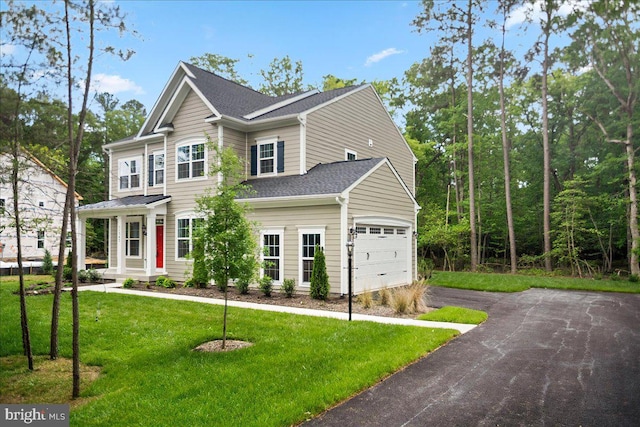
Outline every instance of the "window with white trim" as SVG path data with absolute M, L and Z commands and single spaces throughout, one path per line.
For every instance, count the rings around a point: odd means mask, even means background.
M 269 276 L 276 282 L 280 282 L 283 277 L 283 269 L 284 263 L 282 258 L 284 253 L 283 248 L 284 239 L 283 236 L 283 229 L 277 230 L 265 230 L 261 232 L 262 258 L 263 263 L 262 272 L 262 276 Z
M 125 190 L 139 188 L 141 187 L 142 156 L 139 156 L 134 158 L 122 159 L 118 160 L 119 169 L 119 190 Z
M 165 176 L 165 156 L 164 152 L 155 152 L 149 156 L 148 163 L 148 183 L 150 187 L 164 184 Z
M 202 218 L 197 218 L 190 216 L 177 218 L 176 224 L 177 230 L 176 229 L 177 243 L 176 247 L 177 249 L 176 257 L 179 259 L 186 259 L 188 255 L 193 249 L 193 245 L 194 233 L 199 224 L 202 222 Z
M 354 150 L 345 149 L 345 160 L 350 161 L 352 161 L 357 160 L 357 152 L 353 151 Z
M 40 201 L 39 200 L 38 205 L 40 208 L 44 208 L 45 207 L 45 203 L 44 201 Z
M 37 248 L 40 249 L 44 249 L 45 245 L 45 231 L 43 230 L 38 230 L 37 233 Z
M 4 215 L 6 207 L 6 202 L 4 198 L 0 198 L 0 215 Z
M 300 270 L 300 280 L 301 284 L 308 285 L 312 274 L 315 253 L 317 248 L 323 249 L 325 232 L 323 228 L 317 228 L 313 229 L 299 229 L 300 241 L 300 262 L 299 266 Z
M 204 143 L 194 143 L 183 145 L 177 147 L 176 163 L 177 165 L 177 180 L 197 178 L 205 176 L 205 169 L 206 149 Z
M 126 223 L 125 230 L 125 255 L 128 257 L 133 257 L 137 258 L 140 257 L 141 237 L 141 221 L 132 221 Z
M 259 174 L 267 174 L 274 173 L 275 160 L 276 156 L 275 141 L 271 142 L 262 143 L 258 144 L 259 162 Z

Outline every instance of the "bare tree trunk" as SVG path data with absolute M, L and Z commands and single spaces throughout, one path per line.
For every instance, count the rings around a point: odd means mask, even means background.
M 467 109 L 468 158 L 469 206 L 471 265 L 470 267 L 471 271 L 476 271 L 478 259 L 477 250 L 477 246 L 475 200 L 474 157 L 473 150 L 473 68 L 472 59 L 473 55 L 472 36 L 473 32 L 472 23 L 472 0 L 468 0 L 467 17 L 467 45 L 468 49 L 467 58 L 467 98 L 468 102 Z
M 630 211 L 629 226 L 631 237 L 631 245 L 630 270 L 631 274 L 640 274 L 639 258 L 640 236 L 638 228 L 638 213 L 637 188 L 637 180 L 634 161 L 635 157 L 635 151 L 633 145 L 633 130 L 630 116 L 627 126 L 627 141 L 625 146 L 627 157 L 628 180 L 629 194 L 629 209 Z
M 550 222 L 551 204 L 550 183 L 551 177 L 551 158 L 549 136 L 548 113 L 548 85 L 549 55 L 549 42 L 551 27 L 551 18 L 552 12 L 546 9 L 546 23 L 544 31 L 544 53 L 542 79 L 542 128 L 543 150 L 543 231 L 544 248 L 545 268 L 548 272 L 552 271 L 551 248 L 551 226 Z

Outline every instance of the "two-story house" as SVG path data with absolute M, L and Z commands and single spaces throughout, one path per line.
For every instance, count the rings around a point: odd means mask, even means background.
M 30 260 L 41 260 L 44 256 L 45 250 L 49 250 L 54 257 L 58 255 L 60 236 L 64 214 L 64 207 L 68 185 L 34 156 L 22 150 L 19 155 L 18 162 L 18 187 L 19 193 L 18 208 L 22 224 L 21 238 L 23 261 Z M 13 159 L 9 154 L 0 154 L 0 260 L 7 262 L 12 262 L 16 260 L 18 255 L 17 240 L 15 224 L 13 191 L 10 178 Z M 75 193 L 75 201 L 78 205 L 82 197 Z
M 110 200 L 79 208 L 80 220 L 93 217 L 110 219 L 110 243 L 108 276 L 152 280 L 161 274 L 182 282 L 192 270 L 187 256 L 192 246 L 193 225 L 198 216 L 195 201 L 206 189 L 215 187 L 218 177 L 209 175 L 209 166 L 213 160 L 207 139 L 222 147 L 232 147 L 246 163 L 246 181 L 255 190 L 245 201 L 251 205 L 250 219 L 258 224 L 260 245 L 269 266 L 259 274 L 269 274 L 278 285 L 285 278 L 295 279 L 300 290 L 308 288 L 316 244 L 324 249 L 332 293 L 347 293 L 347 244 L 350 230 L 357 232 L 354 249 L 354 290 L 358 292 L 409 283 L 416 277 L 416 216 L 419 208 L 414 197 L 415 157 L 371 85 L 364 85 L 321 92 L 316 90 L 279 97 L 268 96 L 188 64 L 180 62 L 137 135 L 105 145 L 109 154 L 111 175 L 109 186 Z

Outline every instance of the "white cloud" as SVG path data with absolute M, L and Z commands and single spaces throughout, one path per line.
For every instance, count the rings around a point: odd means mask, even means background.
M 16 47 L 15 45 L 7 44 L 4 44 L 0 45 L 0 56 L 11 55 L 16 51 Z
M 132 81 L 117 75 L 109 75 L 101 73 L 102 74 L 96 74 L 93 80 L 92 89 L 96 92 L 107 92 L 112 94 L 116 94 L 122 92 L 127 92 L 131 91 L 138 95 L 145 93 L 143 89 Z
M 513 10 L 507 20 L 506 25 L 506 29 L 524 23 L 529 18 L 534 22 L 539 22 L 544 19 L 544 13 L 542 8 L 543 0 L 537 0 L 534 4 L 528 3 Z M 566 16 L 577 10 L 585 10 L 588 6 L 591 0 L 568 0 L 561 4 L 558 10 L 557 14 L 561 16 Z
M 405 52 L 405 51 L 394 48 L 389 48 L 381 51 L 370 56 L 366 59 L 365 66 L 369 66 L 382 60 L 392 55 L 401 54 Z

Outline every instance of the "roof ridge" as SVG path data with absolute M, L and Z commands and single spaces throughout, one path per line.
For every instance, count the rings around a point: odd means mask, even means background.
M 244 85 L 237 82 L 228 78 L 224 77 L 213 72 L 197 66 L 188 62 L 184 62 L 185 65 L 195 68 L 201 71 L 209 74 L 245 89 L 251 90 L 252 91 L 263 96 L 271 98 L 277 98 L 259 91 L 249 86 Z

